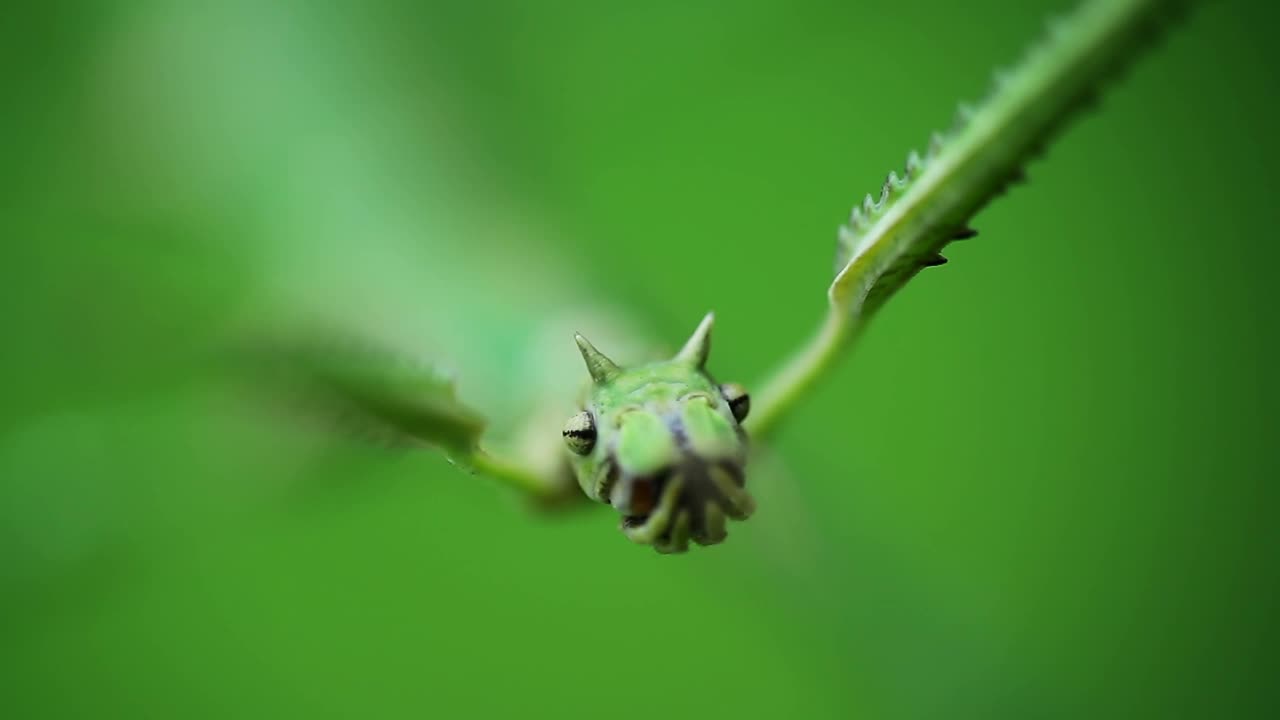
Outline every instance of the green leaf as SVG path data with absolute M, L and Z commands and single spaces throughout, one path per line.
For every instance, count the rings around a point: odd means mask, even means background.
M 1163 0 L 1096 0 L 1084 4 L 1068 19 L 1051 22 L 1046 35 L 1012 72 L 997 72 L 990 95 L 974 109 L 962 104 L 950 132 L 935 134 L 925 155 L 910 153 L 903 174 L 890 173 L 876 198 L 869 194 L 852 212 L 848 224 L 840 229 L 836 260 L 836 276 L 828 291 L 829 302 L 859 324 L 865 323 L 885 302 L 923 268 L 946 262 L 939 252 L 950 242 L 973 236 L 968 223 L 981 208 L 1023 177 L 1023 168 L 1079 110 L 1092 104 L 1101 86 L 1137 58 L 1186 3 Z
M 272 392 L 324 419 L 335 420 L 344 432 L 395 445 L 428 445 L 445 451 L 453 460 L 466 464 L 472 460 L 485 427 L 484 418 L 457 399 L 454 383 L 431 366 L 409 357 L 395 354 L 368 343 L 329 334 L 315 334 L 299 340 L 275 341 L 257 344 L 246 356 L 253 376 Z
M 839 232 L 834 279 L 828 290 L 829 310 L 821 328 L 762 387 L 746 425 L 755 438 L 764 437 L 846 349 L 880 307 L 922 269 L 946 262 L 940 252 L 948 243 L 975 235 L 968 223 L 979 210 L 1023 177 L 1023 166 L 1038 154 L 1080 109 L 1090 106 L 1103 86 L 1143 53 L 1191 0 L 1091 0 L 1065 20 L 1050 22 L 1047 34 L 1012 72 L 997 72 L 991 93 L 975 108 L 962 105 L 951 131 L 935 134 L 925 154 L 910 153 L 902 175 L 891 171 L 876 198 L 868 194 Z

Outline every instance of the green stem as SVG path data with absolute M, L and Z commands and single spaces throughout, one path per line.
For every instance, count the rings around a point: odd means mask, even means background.
M 1020 177 L 1022 166 L 1058 134 L 1077 110 L 1088 105 L 1103 84 L 1150 45 L 1150 41 L 1187 0 L 1092 0 L 1050 29 L 1049 36 L 1031 50 L 1016 70 L 998 76 L 993 92 L 974 110 L 963 109 L 951 132 L 936 135 L 926 155 L 910 154 L 904 174 L 890 173 L 877 199 L 870 195 L 852 213 L 849 224 L 839 234 L 836 276 L 828 291 L 829 316 L 809 343 L 775 375 L 759 394 L 754 416 L 746 424 L 756 438 L 771 432 L 779 420 L 827 370 L 884 303 L 924 268 L 946 261 L 938 254 L 950 241 L 973 236 L 967 226 L 973 215 Z
M 753 439 L 763 439 L 775 428 L 779 419 L 799 401 L 839 357 L 851 334 L 853 325 L 849 315 L 832 306 L 812 339 L 777 372 L 756 395 L 753 412 L 745 422 L 745 426 Z
M 466 459 L 464 464 L 478 473 L 486 475 L 539 500 L 553 500 L 564 493 L 561 483 L 556 483 L 531 471 L 525 465 L 478 450 Z

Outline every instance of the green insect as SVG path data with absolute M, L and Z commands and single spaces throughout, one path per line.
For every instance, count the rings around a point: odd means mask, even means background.
M 746 435 L 741 425 L 749 409 L 749 396 L 738 385 L 718 385 L 706 371 L 713 315 L 708 314 L 685 345 L 672 359 L 628 369 L 620 368 L 580 335 L 575 337 L 593 381 L 585 409 L 568 420 L 563 433 L 577 481 L 588 498 L 609 504 L 623 514 L 622 530 L 634 542 L 653 544 L 659 552 L 683 552 L 691 540 L 704 545 L 719 543 L 726 537 L 726 517 L 744 521 L 754 511 L 754 501 L 745 488 Z
M 998 73 L 991 93 L 975 110 L 962 106 L 952 130 L 935 135 L 924 154 L 910 153 L 902 174 L 890 173 L 877 196 L 868 195 L 839 233 L 835 277 L 828 290 L 828 312 L 813 338 L 761 386 L 754 401 L 742 385 L 719 381 L 711 361 L 713 315 L 707 314 L 678 352 L 624 365 L 610 358 L 615 349 L 634 359 L 651 346 L 610 316 L 562 314 L 558 308 L 586 302 L 578 297 L 555 297 L 469 308 L 466 323 L 437 323 L 431 334 L 439 347 L 471 347 L 459 360 L 456 382 L 425 366 L 388 361 L 381 351 L 338 352 L 322 344 L 305 351 L 285 343 L 268 354 L 286 360 L 283 377 L 297 382 L 345 418 L 399 441 L 442 448 L 456 464 L 495 478 L 550 505 L 582 497 L 610 506 L 621 515 L 620 530 L 630 540 L 666 553 L 682 553 L 693 543 L 709 546 L 726 540 L 728 520 L 747 520 L 757 505 L 749 489 L 751 446 L 760 444 L 842 354 L 884 303 L 923 269 L 946 262 L 939 252 L 950 242 L 973 237 L 969 221 L 986 204 L 1023 176 L 1023 165 L 1052 139 L 1074 112 L 1094 98 L 1102 85 L 1145 48 L 1183 3 L 1154 0 L 1096 0 L 1056 24 L 1012 72 Z M 550 346 L 542 331 L 496 332 L 522 313 L 556 332 Z M 569 332 L 570 322 L 584 322 L 609 333 L 603 352 L 582 335 Z M 456 398 L 455 387 L 478 394 L 478 405 L 496 420 L 490 433 L 481 414 Z M 440 282 L 432 287 L 437 305 L 448 306 L 465 290 Z M 575 340 L 586 371 L 566 358 Z M 495 378 L 517 376 L 537 380 L 503 384 Z M 512 419 L 511 406 L 524 409 L 524 420 Z

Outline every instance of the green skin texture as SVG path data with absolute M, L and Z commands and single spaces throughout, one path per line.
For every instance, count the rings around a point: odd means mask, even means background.
M 939 253 L 950 242 L 973 236 L 968 222 L 983 207 L 1022 177 L 1022 170 L 1117 73 L 1140 55 L 1186 3 L 1175 0 L 1090 0 L 1051 28 L 1011 72 L 997 73 L 991 92 L 974 110 L 962 106 L 952 129 L 935 135 L 925 154 L 910 153 L 902 174 L 890 173 L 877 198 L 869 194 L 839 233 L 835 278 L 828 289 L 828 311 L 817 332 L 763 384 L 750 417 L 736 417 L 721 389 L 706 371 L 712 319 L 709 314 L 680 352 L 670 360 L 621 369 L 579 335 L 578 344 L 593 382 L 584 401 L 566 429 L 594 428 L 593 442 L 582 455 L 581 438 L 563 438 L 561 470 L 555 471 L 513 451 L 484 443 L 484 420 L 456 399 L 452 385 L 436 377 L 406 377 L 393 382 L 372 380 L 374 374 L 332 368 L 323 361 L 304 361 L 294 366 L 340 401 L 345 415 L 354 410 L 397 434 L 445 451 L 456 464 L 494 478 L 550 505 L 574 496 L 610 504 L 623 515 L 622 531 L 629 539 L 667 553 L 685 551 L 691 542 L 710 545 L 725 539 L 724 519 L 747 519 L 755 505 L 744 486 L 749 437 L 760 445 L 847 350 L 883 304 L 923 269 L 945 262 Z M 541 415 L 534 424 L 534 437 L 556 443 L 555 431 Z

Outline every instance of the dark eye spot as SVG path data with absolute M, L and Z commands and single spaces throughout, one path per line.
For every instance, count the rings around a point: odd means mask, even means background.
M 597 435 L 594 420 L 589 412 L 581 412 L 568 419 L 562 431 L 562 435 L 568 448 L 577 455 L 584 455 L 590 453 L 595 443 Z
M 738 384 L 734 383 L 725 383 L 720 386 L 720 391 L 728 404 L 735 419 L 741 422 L 747 417 L 750 409 L 750 397 L 745 388 Z

